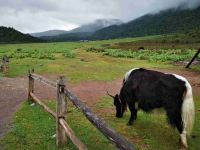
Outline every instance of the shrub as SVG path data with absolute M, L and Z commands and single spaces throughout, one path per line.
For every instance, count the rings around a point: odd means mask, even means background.
M 7 53 L 8 57 L 11 58 L 21 59 L 24 58 L 31 58 L 46 59 L 55 59 L 55 58 L 52 52 L 43 50 L 44 51 L 38 51 L 37 49 L 33 50 L 27 50 L 18 49 L 11 51 Z
M 101 52 L 105 52 L 105 49 L 99 48 L 98 48 L 91 47 L 85 50 L 88 52 L 94 52 L 98 53 Z
M 76 56 L 77 55 L 73 52 L 68 50 L 69 51 L 65 51 L 65 53 L 63 53 L 64 56 L 68 58 L 75 58 Z
M 160 50 L 152 50 L 134 51 L 135 52 L 128 50 L 130 51 L 126 51 L 118 49 L 106 49 L 103 55 L 106 55 L 114 57 L 118 57 L 133 58 L 138 59 L 147 60 L 151 62 L 161 62 L 172 61 L 176 62 L 177 61 L 181 61 L 191 59 L 194 54 L 194 51 L 192 50 L 181 49 L 175 50 L 176 49 Z

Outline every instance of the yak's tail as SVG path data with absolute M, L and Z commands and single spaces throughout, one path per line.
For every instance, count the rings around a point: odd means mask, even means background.
M 186 133 L 189 136 L 193 128 L 195 113 L 193 98 L 192 92 L 192 88 L 188 81 L 185 78 L 186 92 L 183 98 L 182 111 L 182 117 L 183 125 L 183 129 Z

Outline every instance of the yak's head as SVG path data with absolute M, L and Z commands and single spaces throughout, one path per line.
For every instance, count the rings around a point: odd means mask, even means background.
M 116 107 L 116 117 L 120 118 L 123 117 L 123 114 L 126 109 L 127 105 L 126 107 L 126 104 L 122 103 L 122 101 L 120 99 L 119 95 L 117 94 L 114 96 L 108 93 L 108 92 L 107 90 L 107 94 L 111 97 L 113 98 L 115 107 Z

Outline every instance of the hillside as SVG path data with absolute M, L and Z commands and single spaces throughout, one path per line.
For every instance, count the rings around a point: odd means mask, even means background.
M 37 36 L 42 35 L 40 38 L 45 40 L 52 41 L 74 41 L 83 40 L 87 40 L 91 39 L 93 33 L 103 28 L 107 27 L 111 25 L 117 25 L 122 24 L 122 21 L 117 19 L 99 19 L 91 23 L 83 25 L 79 27 L 69 31 L 65 31 L 61 33 L 58 32 L 56 35 L 49 35 L 51 34 L 50 31 L 44 32 L 37 34 Z M 32 35 L 34 35 L 33 33 Z
M 81 26 L 76 28 L 69 31 L 61 30 L 50 30 L 42 32 L 31 33 L 29 34 L 35 37 L 41 37 L 43 39 L 47 39 L 47 40 L 51 39 L 55 41 L 61 41 L 73 39 L 80 39 L 82 38 L 84 33 L 92 33 L 96 32 L 96 31 L 109 26 L 112 25 L 118 25 L 122 23 L 122 21 L 117 19 L 97 19 L 99 20 L 95 20 L 94 22 L 82 25 Z M 88 37 L 88 34 L 87 35 Z
M 67 31 L 63 30 L 50 30 L 42 32 L 30 33 L 31 36 L 35 37 L 48 36 L 58 36 L 56 35 L 67 33 Z
M 94 23 L 88 24 L 89 25 L 84 25 L 80 27 L 70 31 L 66 34 L 63 34 L 55 36 L 44 36 L 40 38 L 51 41 L 70 41 L 87 40 L 112 39 L 116 38 L 135 37 L 145 36 L 152 35 L 156 35 L 176 33 L 187 34 L 192 32 L 190 31 L 198 31 L 200 27 L 200 6 L 195 9 L 183 9 L 180 7 L 176 9 L 170 9 L 160 12 L 156 14 L 148 14 L 126 23 L 122 23 L 121 24 L 119 20 L 115 20 L 113 24 L 102 20 L 98 20 Z M 102 29 L 102 25 L 108 26 Z M 96 29 L 101 28 L 98 30 Z
M 122 21 L 117 19 L 100 19 L 96 20 L 92 23 L 86 24 L 74 29 L 68 32 L 73 33 L 82 33 L 86 32 L 90 33 L 95 32 L 103 28 L 113 25 L 118 25 L 122 24 Z
M 86 32 L 80 32 L 75 33 L 72 33 L 62 34 L 55 36 L 43 36 L 39 38 L 50 42 L 57 42 L 72 41 L 87 40 L 91 40 L 92 33 Z
M 149 14 L 124 24 L 119 25 L 115 25 L 104 28 L 94 33 L 92 37 L 94 39 L 108 39 L 115 38 L 132 37 L 136 37 L 150 35 L 156 35 L 174 33 L 184 33 L 196 28 L 200 27 L 200 7 L 197 8 L 192 10 L 190 9 L 185 10 L 181 9 L 172 9 L 166 10 L 156 14 Z
M 18 31 L 13 28 L 0 26 L 0 43 L 25 43 L 40 42 L 44 42 L 43 40 L 33 37 L 28 34 L 24 34 Z

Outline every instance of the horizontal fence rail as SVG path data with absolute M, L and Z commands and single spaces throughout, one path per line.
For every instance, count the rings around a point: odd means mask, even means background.
M 135 147 L 130 143 L 123 137 L 109 126 L 105 121 L 100 118 L 89 109 L 91 108 L 88 107 L 79 99 L 66 88 L 64 88 L 64 93 L 69 100 L 79 109 L 94 126 L 101 132 L 102 132 L 105 137 L 113 143 L 120 149 L 127 150 L 135 150 Z M 58 85 L 56 82 L 49 81 L 49 80 L 41 76 L 34 73 L 30 73 L 29 76 L 30 77 L 51 87 L 55 89 L 57 89 Z M 62 118 L 60 118 L 59 121 L 60 124 L 66 128 L 65 130 L 70 131 L 72 131 L 67 124 L 67 122 Z M 37 99 L 33 93 L 29 94 L 37 101 Z M 46 110 L 51 113 L 51 111 L 49 111 L 42 105 L 44 108 Z M 69 138 L 71 135 L 68 134 Z M 83 145 L 83 149 L 85 148 Z M 75 142 L 74 144 L 76 145 Z M 43 104 L 42 102 L 41 104 Z
M 62 118 L 60 118 L 59 121 L 60 125 L 61 124 L 65 131 L 68 137 L 70 138 L 74 145 L 75 145 L 81 150 L 86 150 L 87 148 L 75 135 L 73 131 L 69 126 L 66 121 Z M 32 93 L 29 95 L 31 95 L 33 99 L 31 99 L 40 105 L 45 109 L 45 111 L 49 112 L 55 119 L 56 117 L 56 113 L 54 112 L 47 106 L 43 103 Z
M 54 112 L 47 106 L 42 102 L 32 93 L 30 93 L 31 96 L 33 101 L 34 101 L 40 105 L 48 112 L 55 118 L 56 118 L 56 113 Z
M 75 106 L 82 111 L 82 112 L 93 125 L 103 133 L 105 137 L 106 137 L 111 141 L 116 144 L 117 147 L 124 150 L 135 150 L 135 149 L 132 144 L 131 144 L 126 140 L 119 134 L 107 125 L 105 121 L 100 118 L 95 114 L 81 101 L 69 91 L 67 90 L 65 90 L 65 92 L 66 96 L 70 99 Z
M 195 54 L 191 60 L 186 66 L 186 68 L 189 68 L 192 63 L 195 59 L 196 57 L 197 59 L 197 57 L 200 53 L 200 49 L 198 49 L 198 50 Z
M 39 75 L 32 73 L 30 75 L 33 79 L 43 83 L 55 89 L 57 88 L 57 83 L 49 80 Z

